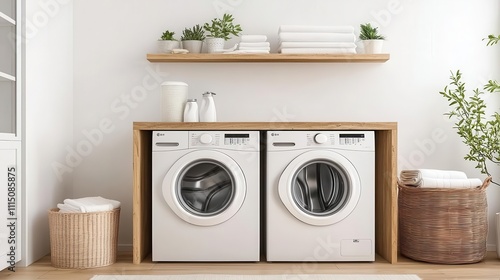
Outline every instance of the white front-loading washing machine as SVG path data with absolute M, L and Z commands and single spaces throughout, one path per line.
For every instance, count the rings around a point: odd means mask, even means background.
M 259 160 L 260 142 L 259 132 L 253 131 L 154 131 L 152 141 L 152 261 L 260 261 L 260 221 L 259 212 L 260 165 Z
M 375 161 L 374 131 L 267 131 L 266 226 L 266 247 L 267 261 L 304 261 L 308 262 L 337 261 L 375 261 L 375 218 L 374 209 Z

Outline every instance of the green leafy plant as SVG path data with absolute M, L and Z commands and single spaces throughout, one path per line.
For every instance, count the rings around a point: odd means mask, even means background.
M 209 36 L 216 38 L 222 38 L 227 41 L 231 38 L 229 35 L 239 36 L 242 31 L 241 25 L 237 24 L 232 24 L 234 19 L 232 15 L 228 14 L 224 14 L 222 18 L 216 18 L 212 19 L 211 23 L 205 23 L 203 27 L 205 31 L 209 32 Z
M 469 151 L 463 158 L 476 163 L 476 168 L 484 174 L 491 176 L 486 163 L 500 164 L 500 115 L 497 111 L 490 116 L 486 115 L 487 104 L 484 100 L 484 92 L 476 88 L 472 95 L 468 95 L 462 78 L 462 74 L 459 70 L 455 72 L 451 72 L 450 83 L 440 94 L 447 99 L 451 108 L 445 115 L 455 119 L 454 127 L 464 143 L 468 146 Z M 500 86 L 497 81 L 491 80 L 482 88 L 491 93 L 496 92 L 500 92 Z M 489 35 L 487 46 L 497 44 L 500 40 L 500 36 Z M 492 182 L 498 185 L 498 183 Z
M 372 27 L 370 23 L 365 23 L 367 24 L 360 24 L 360 33 L 359 38 L 362 40 L 374 40 L 378 39 L 381 40 L 385 40 L 385 36 L 381 35 L 378 31 L 378 27 Z
M 199 25 L 198 24 L 194 26 L 191 29 L 187 28 L 184 29 L 181 38 L 182 41 L 189 40 L 196 40 L 203 41 L 205 38 L 205 32 L 203 28 Z
M 173 36 L 175 35 L 175 32 L 170 32 L 169 30 L 165 30 L 167 31 L 163 32 L 162 37 L 161 35 L 160 40 L 166 40 L 173 41 L 175 40 Z

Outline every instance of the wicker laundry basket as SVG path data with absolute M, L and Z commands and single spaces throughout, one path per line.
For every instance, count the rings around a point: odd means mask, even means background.
M 75 268 L 79 269 L 100 267 L 113 264 L 116 260 L 117 245 L 120 208 L 109 211 L 86 213 L 60 213 L 58 208 L 49 210 L 50 245 L 51 247 L 51 260 L 52 266 L 59 268 Z
M 487 217 L 487 207 L 486 188 L 492 180 L 489 176 L 480 188 L 468 189 L 422 188 L 399 185 L 398 205 L 400 253 L 412 259 L 431 263 L 452 264 L 462 264 L 479 262 L 486 256 L 486 241 L 488 228 Z

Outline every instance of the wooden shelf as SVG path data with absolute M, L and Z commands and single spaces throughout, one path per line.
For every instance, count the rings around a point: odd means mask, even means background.
M 397 263 L 398 232 L 397 203 L 397 123 L 393 122 L 209 122 L 188 123 L 162 122 L 133 122 L 133 129 L 133 264 L 140 264 L 152 251 L 152 209 L 151 205 L 152 201 L 152 134 L 154 130 L 257 130 L 261 131 L 278 130 L 371 130 L 375 131 L 375 222 L 375 252 L 390 263 Z
M 311 63 L 317 62 L 318 63 L 383 63 L 390 59 L 390 54 L 278 54 L 274 53 L 268 54 L 211 54 L 203 53 L 201 54 L 147 54 L 147 59 L 151 62 L 160 62 L 203 63 L 216 63 L 239 62 L 251 63 L 264 62 L 294 63 L 298 62 L 302 63 L 306 62 Z

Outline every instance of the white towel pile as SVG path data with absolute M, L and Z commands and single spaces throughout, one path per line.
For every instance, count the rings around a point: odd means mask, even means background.
M 320 26 L 298 25 L 281 25 L 278 32 L 280 44 L 278 50 L 280 53 L 287 54 L 356 54 L 356 49 L 354 29 L 352 26 Z
M 451 170 L 422 169 L 415 170 L 405 170 L 401 171 L 399 180 L 400 184 L 411 187 L 434 188 L 475 188 L 482 185 L 482 181 L 477 178 L 467 178 L 467 176 L 464 172 Z
M 57 204 L 57 206 L 60 210 L 61 213 L 82 213 L 95 212 L 110 211 L 116 208 L 120 208 L 120 202 L 115 200 L 108 199 L 98 196 L 96 197 L 87 197 L 75 199 L 65 199 L 63 204 Z
M 270 53 L 270 43 L 266 41 L 268 40 L 266 35 L 242 35 L 240 39 L 241 39 L 241 41 L 238 46 L 238 50 L 231 52 L 234 53 L 251 53 L 266 54 Z

